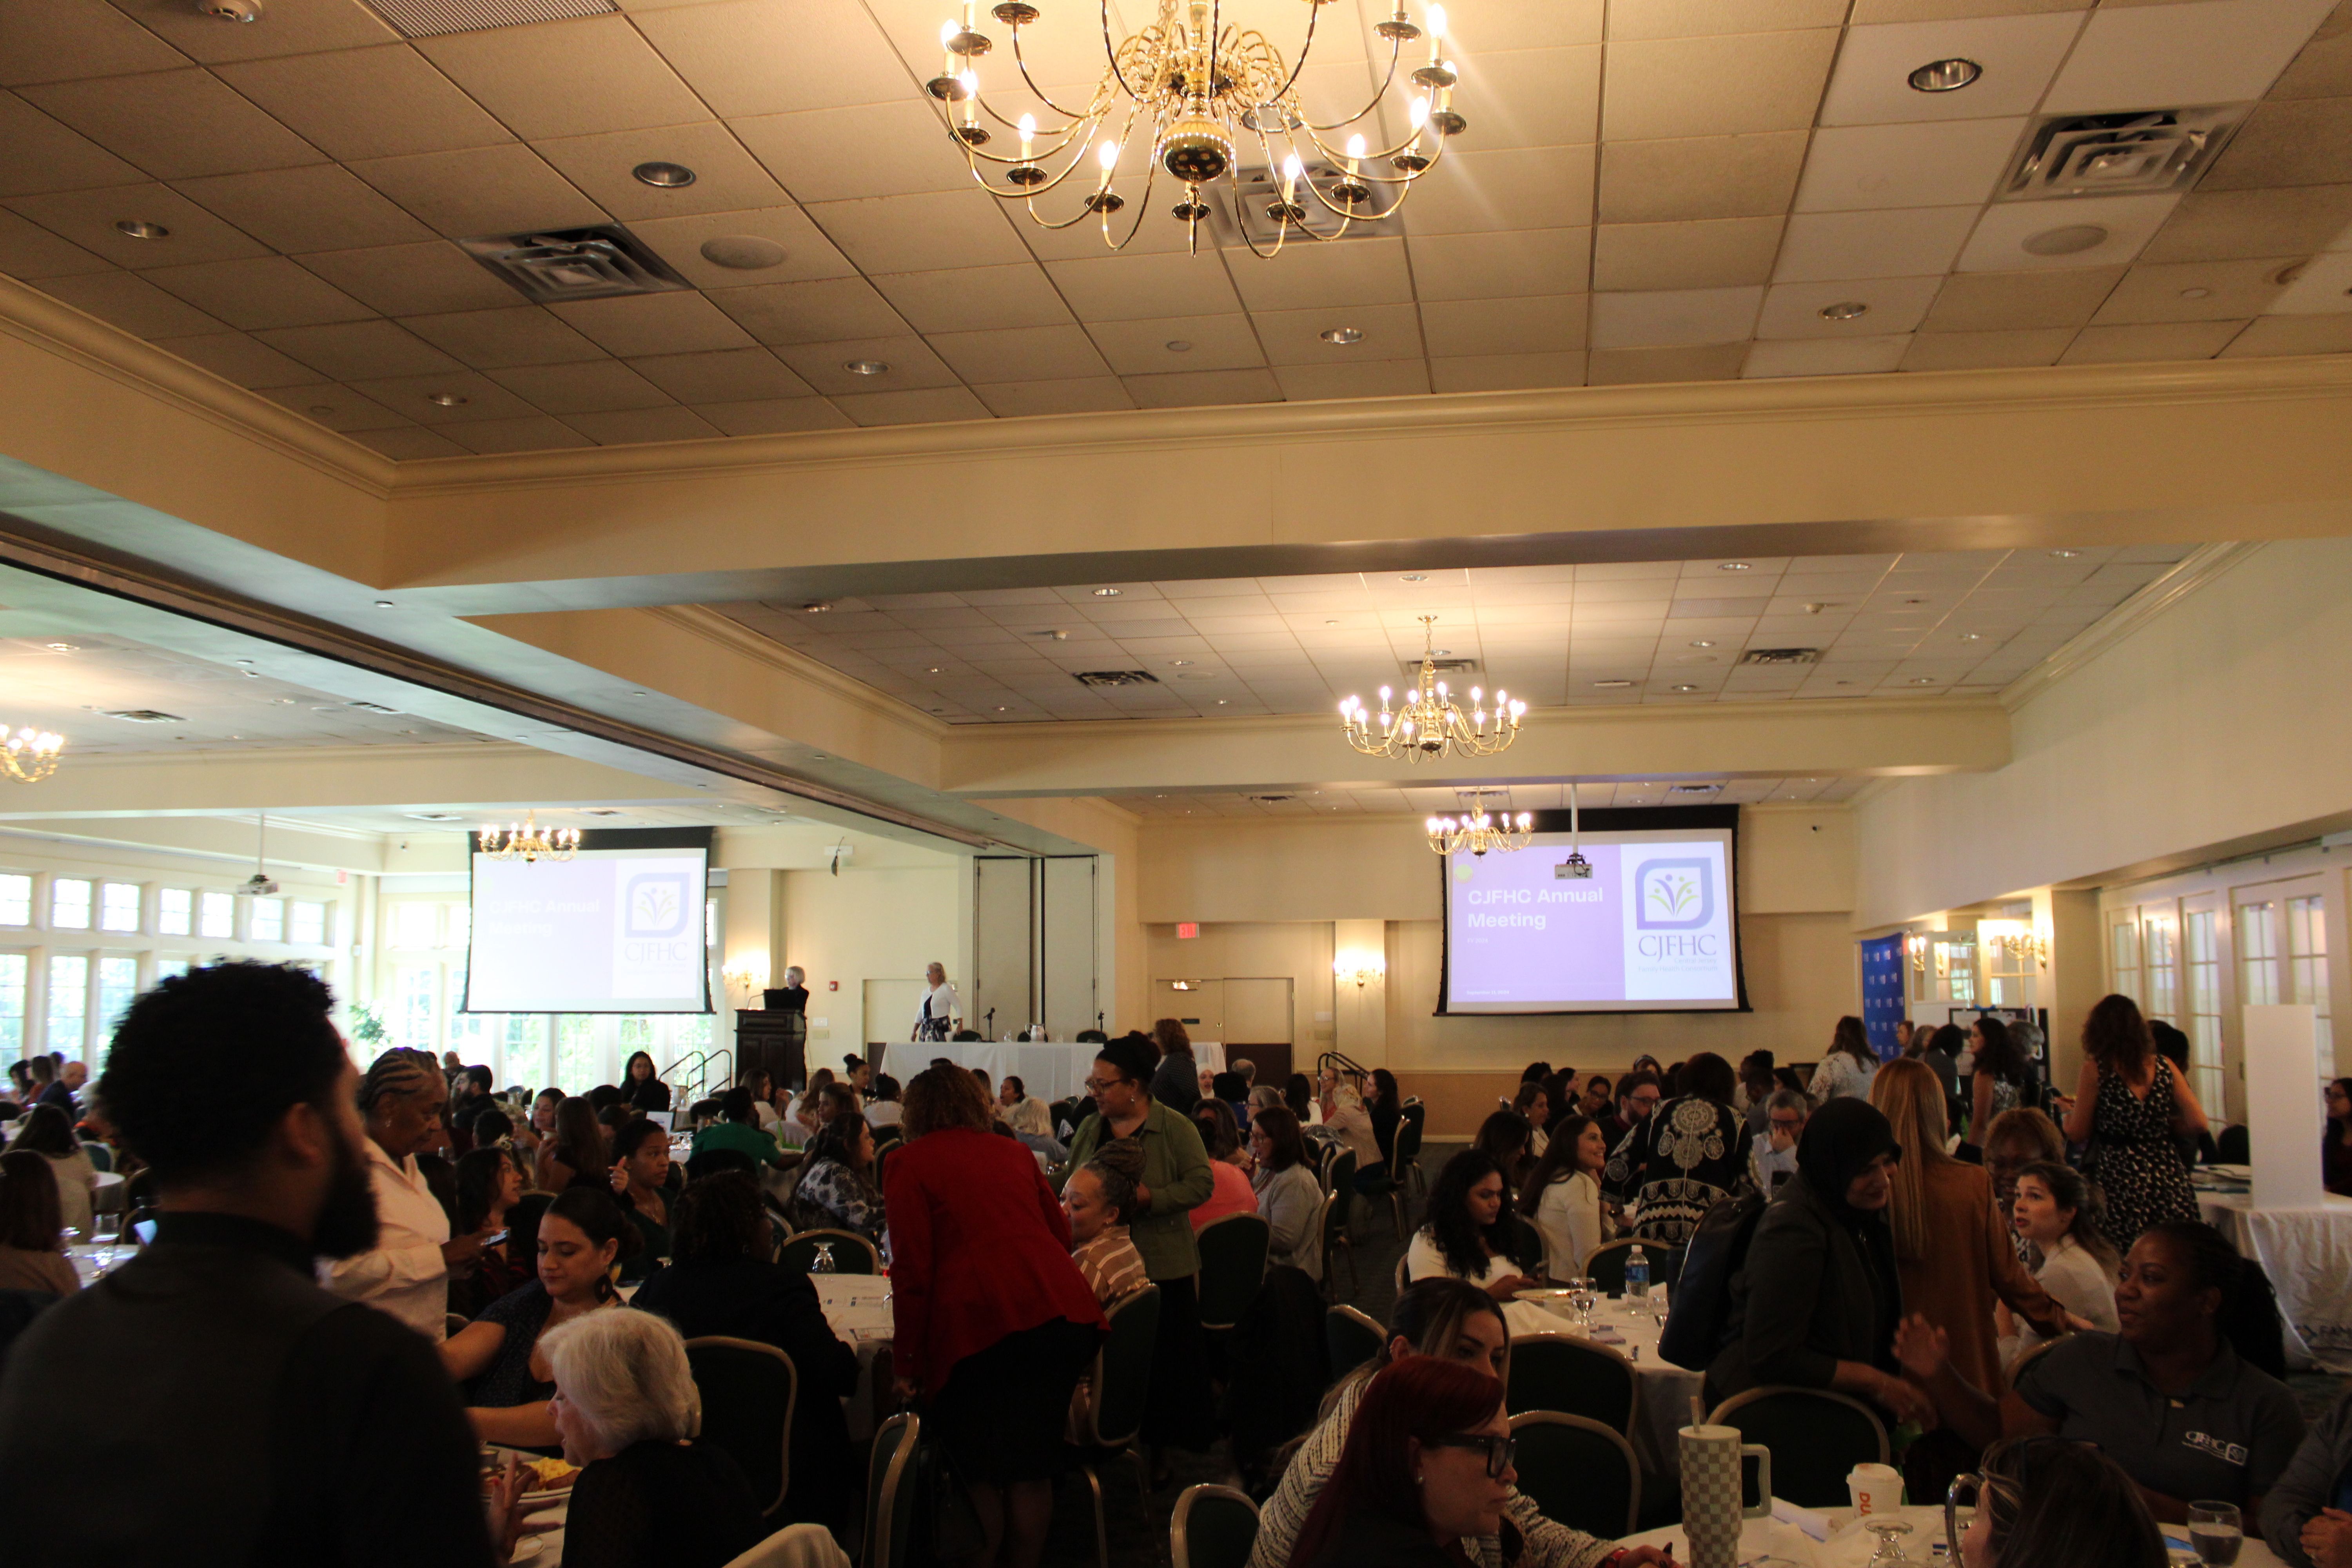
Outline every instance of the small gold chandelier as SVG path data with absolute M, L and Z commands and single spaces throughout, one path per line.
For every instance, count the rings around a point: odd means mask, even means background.
M 1425 649 L 1415 688 L 1401 710 L 1391 711 L 1391 688 L 1381 687 L 1381 708 L 1376 720 L 1360 699 L 1350 695 L 1339 704 L 1345 738 L 1360 753 L 1410 761 L 1441 760 L 1457 752 L 1468 757 L 1491 756 L 1507 749 L 1517 736 L 1527 704 L 1510 700 L 1502 689 L 1495 692 L 1492 714 L 1485 708 L 1482 689 L 1473 686 L 1468 692 L 1474 708 L 1467 716 L 1451 698 L 1447 683 L 1437 679 L 1433 628 L 1436 616 L 1419 617 L 1425 629 Z
M 7 734 L 4 744 L 0 744 L 0 765 L 14 781 L 29 784 L 44 781 L 56 772 L 66 740 L 60 734 L 24 727 Z
M 1023 203 L 1039 226 L 1058 230 L 1097 217 L 1106 244 L 1116 251 L 1133 239 L 1149 207 L 1152 183 L 1163 173 L 1182 187 L 1170 215 L 1187 225 L 1189 244 L 1197 252 L 1199 225 L 1212 211 L 1204 195 L 1222 178 L 1229 185 L 1232 226 L 1256 256 L 1271 258 L 1290 239 L 1337 240 L 1354 226 L 1387 218 L 1467 122 L 1450 107 L 1457 70 L 1444 54 L 1444 8 L 1427 6 L 1428 58 L 1419 67 L 1402 67 L 1403 47 L 1425 35 L 1406 15 L 1403 0 L 1376 28 L 1392 49 L 1382 83 L 1361 108 L 1339 120 L 1313 123 L 1305 115 L 1297 92 L 1325 0 L 1312 0 L 1297 65 L 1288 65 L 1263 34 L 1224 24 L 1218 0 L 1159 0 L 1155 22 L 1122 41 L 1113 37 L 1108 0 L 1099 21 L 1108 67 L 1083 107 L 1058 104 L 1038 87 L 1022 51 L 1022 29 L 1037 22 L 1040 11 L 1026 0 L 1003 0 L 991 14 L 1011 30 L 1013 58 L 1027 99 L 1061 123 L 1044 126 L 1032 111 L 1009 120 L 984 96 L 976 69 L 994 41 L 976 28 L 976 0 L 963 0 L 961 18 L 941 24 L 942 70 L 926 88 L 946 110 L 947 128 L 981 186 L 1003 201 Z M 1373 149 L 1362 133 L 1346 135 L 1340 146 L 1325 138 L 1373 117 L 1404 70 L 1408 131 L 1402 141 Z M 1110 184 L 1130 139 L 1149 139 L 1146 187 L 1124 234 L 1115 234 L 1111 217 L 1129 204 Z M 1035 203 L 1069 182 L 1076 196 L 1066 218 L 1048 217 Z M 997 136 L 989 124 L 1018 135 L 1018 156 L 983 151 Z
M 1430 849 L 1442 856 L 1451 856 L 1465 850 L 1479 858 L 1491 851 L 1510 852 L 1526 847 L 1531 837 L 1531 815 L 1523 811 L 1514 817 L 1507 812 L 1499 820 L 1481 808 L 1462 817 L 1434 816 L 1428 818 L 1424 827 Z
M 520 858 L 530 864 L 540 860 L 570 861 L 578 850 L 582 833 L 576 828 L 546 829 L 536 824 L 535 811 L 527 813 L 523 825 L 509 824 L 501 839 L 499 828 L 487 826 L 479 830 L 479 853 L 494 859 L 507 860 Z

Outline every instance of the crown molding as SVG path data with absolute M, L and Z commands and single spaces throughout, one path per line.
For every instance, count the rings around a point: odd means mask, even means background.
M 1998 700 L 2012 714 L 2042 695 L 2070 675 L 2132 635 L 2188 595 L 2235 568 L 2263 548 L 2261 543 L 2223 542 L 2203 545 L 2049 656 L 2001 690 Z
M 705 605 L 680 605 L 645 606 L 639 612 L 729 650 L 734 654 L 807 683 L 935 744 L 956 732 L 956 728 L 890 695 L 769 637 Z
M 12 278 L 0 276 L 0 331 L 235 435 L 247 438 L 383 500 L 394 490 L 397 464 L 381 454 Z
M 472 761 L 547 758 L 552 754 L 539 747 L 486 739 L 478 741 L 317 746 L 243 745 L 215 748 L 194 744 L 157 751 L 117 752 L 73 756 L 69 745 L 68 756 L 75 772 L 123 768 L 152 769 L 157 766 L 198 762 L 209 764 L 262 764 L 297 755 L 303 764 L 430 761 L 460 758 Z M 219 816 L 218 812 L 197 811 L 194 816 Z M 9 819 L 7 814 L 0 814 L 0 823 Z

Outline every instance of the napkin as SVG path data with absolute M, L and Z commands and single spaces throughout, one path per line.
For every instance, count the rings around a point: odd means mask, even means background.
M 1826 1542 L 1831 1532 L 1830 1522 L 1825 1515 L 1814 1510 L 1804 1509 L 1776 1497 L 1772 1500 L 1771 1517 L 1779 1522 L 1793 1526 L 1816 1542 Z

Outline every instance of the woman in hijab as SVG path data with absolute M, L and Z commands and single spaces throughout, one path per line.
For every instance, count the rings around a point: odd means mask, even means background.
M 1901 1149 L 1885 1115 L 1864 1100 L 1841 1096 L 1822 1106 L 1808 1121 L 1797 1150 L 1798 1171 L 1757 1224 L 1744 1269 L 1731 1286 L 1730 1341 L 1708 1368 L 1706 1384 L 1709 1405 L 1757 1385 L 1785 1384 L 1841 1391 L 1868 1399 L 1895 1419 L 1934 1423 L 1934 1406 L 1923 1389 L 1899 1377 L 1892 1343 L 1903 1308 L 1894 1239 L 1886 1216 Z

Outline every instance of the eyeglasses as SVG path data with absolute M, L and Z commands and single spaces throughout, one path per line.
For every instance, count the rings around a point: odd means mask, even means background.
M 1513 1468 L 1516 1453 L 1516 1439 L 1510 1436 L 1478 1434 L 1455 1434 L 1428 1440 L 1428 1447 L 1452 1447 L 1483 1452 L 1486 1458 L 1486 1473 L 1489 1479 L 1497 1479 Z
M 1083 1080 L 1083 1087 L 1091 1094 L 1099 1094 L 1108 1089 L 1132 1081 L 1125 1078 L 1105 1079 L 1089 1077 Z

